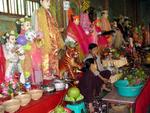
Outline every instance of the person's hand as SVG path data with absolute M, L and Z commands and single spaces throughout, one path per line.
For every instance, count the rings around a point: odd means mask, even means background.
M 64 28 L 59 28 L 59 31 L 62 32 L 64 31 Z
M 89 109 L 90 113 L 94 113 L 94 108 L 92 104 L 93 103 L 89 103 Z
M 19 48 L 12 48 L 11 51 L 13 53 L 17 52 L 17 49 Z
M 76 80 L 73 82 L 75 85 L 79 84 L 79 82 L 80 81 Z
M 103 79 L 104 83 L 108 83 L 110 81 L 108 79 L 104 78 Z

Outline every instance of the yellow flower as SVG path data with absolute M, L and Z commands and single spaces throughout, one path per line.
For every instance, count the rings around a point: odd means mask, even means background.
M 20 22 L 24 22 L 25 20 L 25 18 L 20 18 L 19 20 Z

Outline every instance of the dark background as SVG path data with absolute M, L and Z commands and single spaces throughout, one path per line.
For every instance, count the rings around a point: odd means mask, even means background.
M 96 8 L 99 9 L 108 9 L 109 11 L 110 19 L 111 19 L 120 15 L 126 16 L 132 19 L 134 24 L 139 24 L 143 23 L 147 25 L 148 24 L 150 23 L 150 0 L 91 0 L 91 5 Z

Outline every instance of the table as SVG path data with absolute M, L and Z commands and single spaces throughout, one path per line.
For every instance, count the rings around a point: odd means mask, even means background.
M 57 105 L 61 104 L 61 103 L 63 100 L 65 93 L 66 95 L 66 90 L 61 91 L 55 92 L 51 94 L 44 94 L 41 99 L 35 101 L 33 100 L 26 106 L 25 107 L 21 107 L 16 113 L 47 113 L 51 110 L 55 108 Z
M 108 104 L 110 103 L 119 104 L 126 104 L 130 105 L 130 113 L 133 113 L 133 106 L 135 103 L 136 97 L 126 97 L 120 96 L 117 92 L 116 88 L 113 88 L 112 91 L 102 98 L 102 101 L 105 101 L 107 105 L 108 108 Z M 107 108 L 107 113 L 109 113 L 109 109 Z

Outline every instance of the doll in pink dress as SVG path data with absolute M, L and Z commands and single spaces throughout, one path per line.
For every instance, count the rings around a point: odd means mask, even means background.
M 40 84 L 43 80 L 42 76 L 41 61 L 42 60 L 41 55 L 41 48 L 39 47 L 40 45 L 39 43 L 41 39 L 38 39 L 37 37 L 37 33 L 33 30 L 31 28 L 31 19 L 27 17 L 19 19 L 20 25 L 21 27 L 19 35 L 18 39 L 19 37 L 24 38 L 28 41 L 24 44 L 20 44 L 24 47 L 25 53 L 25 58 L 22 65 L 23 65 L 23 68 L 26 79 L 27 78 L 31 77 L 30 78 L 30 79 L 33 85 L 34 84 Z

